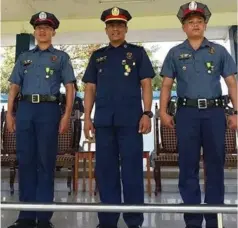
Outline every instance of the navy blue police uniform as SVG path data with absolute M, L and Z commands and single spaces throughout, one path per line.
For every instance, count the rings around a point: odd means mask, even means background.
M 180 174 L 179 175 L 179 187 L 180 193 L 185 204 L 201 204 L 201 195 L 199 183 L 199 172 L 200 150 L 202 145 L 205 163 L 207 180 L 205 192 L 205 203 L 210 204 L 220 204 L 224 203 L 224 172 L 225 142 L 226 120 L 223 103 L 221 86 L 220 82 L 221 76 L 225 78 L 236 73 L 237 69 L 234 61 L 226 49 L 222 45 L 210 42 L 205 37 L 199 49 L 195 51 L 191 46 L 187 40 L 171 49 L 166 56 L 161 72 L 161 76 L 168 77 L 177 81 L 178 107 L 176 115 L 176 131 L 178 143 L 179 161 Z M 207 6 L 201 3 L 192 2 L 182 5 L 177 15 L 181 23 L 192 14 L 200 14 L 207 23 L 211 15 Z M 184 214 L 185 222 L 188 228 L 193 227 L 201 228 L 203 219 L 203 214 Z M 217 228 L 217 219 L 215 214 L 205 214 L 206 228 Z
M 54 175 L 56 156 L 58 149 L 58 133 L 61 114 L 58 99 L 61 83 L 65 84 L 72 83 L 75 79 L 74 72 L 68 54 L 62 51 L 56 49 L 51 45 L 49 48 L 43 51 L 37 46 L 33 49 L 23 53 L 18 58 L 9 80 L 13 84 L 19 85 L 21 96 L 16 114 L 16 147 L 17 159 L 19 166 L 19 197 L 20 201 L 25 203 L 30 202 L 45 203 L 49 203 L 53 201 L 54 193 Z M 54 212 L 47 212 L 21 211 L 17 222 L 12 227 L 36 227 L 29 224 L 35 224 L 36 218 L 44 228 L 50 224 L 50 220 Z M 57 29 L 59 25 L 58 19 L 52 14 L 45 12 L 41 12 L 32 16 L 30 22 L 33 27 L 44 24 Z
M 110 44 L 94 52 L 91 57 L 83 79 L 84 83 L 92 83 L 96 85 L 95 112 L 94 124 L 96 131 L 96 178 L 99 190 L 101 202 L 109 204 L 121 204 L 121 178 L 122 178 L 124 198 L 124 202 L 128 204 L 142 204 L 144 200 L 143 173 L 143 139 L 142 134 L 138 133 L 140 119 L 143 115 L 141 95 L 141 80 L 148 78 L 152 78 L 155 74 L 151 63 L 143 47 L 131 44 L 125 41 L 119 47 L 114 47 Z M 127 23 L 131 18 L 129 12 L 120 8 L 111 8 L 102 13 L 101 20 L 106 23 L 118 21 Z M 117 223 L 120 215 L 119 213 L 98 213 L 100 228 L 112 228 L 117 227 Z M 128 227 L 138 227 L 142 225 L 143 221 L 143 214 L 139 213 L 124 213 L 124 219 Z

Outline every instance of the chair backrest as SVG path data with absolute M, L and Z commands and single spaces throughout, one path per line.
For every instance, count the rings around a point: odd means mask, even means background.
M 237 154 L 237 140 L 236 142 L 237 137 L 236 132 L 235 130 L 232 130 L 228 128 L 226 129 L 225 142 L 225 150 L 227 154 Z
M 171 129 L 161 125 L 160 127 L 161 137 L 161 142 L 163 150 L 164 150 L 168 153 L 177 153 L 177 141 L 176 132 L 175 128 Z
M 6 118 L 3 122 L 3 126 L 2 143 L 3 147 L 2 154 L 16 154 L 16 132 L 12 133 L 8 131 L 6 123 Z
M 92 144 L 96 144 L 94 143 L 96 142 L 94 136 L 93 138 L 88 140 L 89 139 L 84 140 L 82 145 L 83 151 L 89 151 L 90 152 L 91 152 L 91 148 Z M 85 146 L 87 145 L 87 149 L 85 150 Z
M 158 153 L 160 152 L 159 133 L 161 134 L 161 145 L 163 149 L 163 152 L 171 153 L 175 153 L 176 152 L 177 144 L 177 140 L 175 128 L 174 129 L 166 128 L 165 126 L 161 126 L 159 122 L 159 111 L 157 103 L 156 102 L 155 108 L 154 127 L 155 147 Z M 237 135 L 235 130 L 232 130 L 228 128 L 226 129 L 225 140 L 225 152 L 228 154 L 236 154 L 238 153 L 237 146 Z
M 73 143 L 74 137 L 74 125 L 75 119 L 76 118 L 72 117 L 69 122 L 69 130 L 64 134 L 59 134 L 58 137 L 58 154 L 64 154 L 73 153 L 75 152 L 74 147 L 74 141 Z M 15 131 L 14 133 L 9 132 L 6 125 L 6 121 L 5 118 L 3 122 L 2 137 L 2 145 L 3 149 L 1 153 L 4 154 L 16 154 L 16 135 Z
M 69 128 L 67 132 L 63 134 L 58 134 L 58 153 L 59 155 L 66 154 L 71 154 L 75 153 L 75 148 L 74 127 L 76 119 L 73 117 L 71 117 L 69 123 Z
M 156 102 L 155 109 L 154 125 L 155 143 L 155 147 L 158 155 L 160 152 L 167 153 L 176 153 L 177 151 L 177 141 L 175 129 L 166 128 L 166 127 L 161 125 L 160 123 L 159 116 L 159 111 L 157 103 Z M 160 143 L 160 138 L 161 140 L 161 146 Z

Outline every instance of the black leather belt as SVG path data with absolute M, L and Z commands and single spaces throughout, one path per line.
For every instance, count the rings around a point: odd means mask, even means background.
M 26 100 L 32 103 L 48 102 L 57 102 L 57 103 L 59 102 L 59 98 L 58 96 L 50 95 L 43 95 L 37 94 L 34 94 L 30 95 L 23 95 L 20 100 Z
M 178 107 L 184 106 L 185 107 L 194 107 L 200 109 L 205 109 L 211 107 L 226 107 L 225 100 L 221 98 L 213 99 L 194 99 L 182 98 L 178 98 Z

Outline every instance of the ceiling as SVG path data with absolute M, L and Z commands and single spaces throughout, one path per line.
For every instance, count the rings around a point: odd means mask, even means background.
M 145 30 L 141 31 L 135 30 L 129 30 L 127 37 L 127 42 L 162 42 L 177 41 L 181 41 L 186 38 L 184 33 L 179 29 L 154 30 Z M 77 44 L 84 44 L 107 43 L 108 39 L 104 31 L 99 32 L 78 32 L 62 33 L 58 33 L 53 39 L 53 45 L 64 44 L 72 45 Z M 224 40 L 228 38 L 228 27 L 215 27 L 211 28 L 208 28 L 205 35 L 208 39 L 213 40 L 219 39 L 220 40 Z M 10 46 L 15 45 L 16 39 L 16 35 L 2 35 L 1 46 Z
M 66 0 L 1 0 L 1 46 L 8 46 L 15 45 L 16 39 L 16 34 L 23 32 L 32 33 L 32 28 L 29 23 L 31 16 L 40 11 L 45 11 L 53 13 L 59 18 L 61 24 L 56 36 L 53 40 L 54 44 L 73 44 L 96 43 L 104 43 L 108 41 L 104 31 L 104 25 L 99 19 L 103 10 L 115 6 L 127 9 L 131 13 L 134 18 L 129 25 L 129 31 L 126 38 L 130 42 L 149 42 L 172 41 L 179 41 L 185 39 L 185 34 L 182 32 L 181 25 L 176 17 L 179 6 L 189 1 L 187 0 Z M 229 26 L 237 24 L 237 0 L 199 0 L 208 5 L 213 15 L 208 25 L 206 36 L 209 39 L 226 39 L 227 37 Z M 104 1 L 104 3 L 99 2 Z
M 180 5 L 181 5 L 189 1 L 185 0 L 118 0 L 52 0 L 1 0 L 1 21 L 28 21 L 32 15 L 40 11 L 46 11 L 54 13 L 60 20 L 65 19 L 75 19 L 96 18 L 100 18 L 102 11 L 115 5 L 119 7 L 125 8 L 135 17 L 153 16 L 172 15 L 176 15 Z M 222 0 L 201 0 L 199 1 L 209 5 L 210 10 L 214 13 L 223 12 L 237 12 L 237 0 L 230 0 L 226 1 Z M 106 3 L 100 3 L 100 1 L 104 1 Z

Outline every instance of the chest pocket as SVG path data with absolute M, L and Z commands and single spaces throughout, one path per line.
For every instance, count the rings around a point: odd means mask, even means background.
M 206 74 L 215 76 L 220 77 L 221 73 L 221 71 L 220 62 L 213 58 L 208 58 L 210 57 L 204 59 L 204 66 L 205 72 Z
M 186 59 L 179 59 L 180 66 L 181 64 L 182 66 L 185 65 L 193 64 L 194 62 L 192 58 L 193 57 Z
M 24 65 L 23 66 L 23 75 L 26 76 L 33 74 L 34 74 L 35 71 L 35 67 L 34 63 L 30 63 L 32 64 Z
M 108 72 L 107 67 L 105 62 L 100 62 L 96 64 L 97 73 L 97 77 L 100 79 L 102 77 L 108 76 Z
M 55 82 L 59 83 L 63 80 L 61 78 L 61 73 L 60 62 L 54 62 L 56 63 L 51 63 L 47 64 L 47 63 L 42 64 L 42 69 L 44 76 L 45 80 L 52 83 Z
M 192 56 L 191 58 L 185 59 L 179 59 L 177 62 L 176 60 L 177 64 L 178 77 L 180 77 L 184 80 L 187 80 L 187 77 L 189 77 L 189 75 L 193 74 L 195 68 L 194 63 Z

